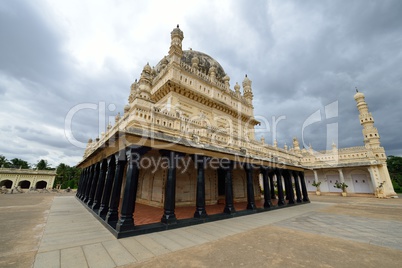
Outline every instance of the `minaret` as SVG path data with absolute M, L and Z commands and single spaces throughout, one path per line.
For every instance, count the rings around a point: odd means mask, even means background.
M 360 92 L 356 89 L 356 94 L 354 95 L 354 99 L 355 99 L 357 103 L 357 107 L 359 111 L 359 115 L 360 123 L 363 127 L 362 133 L 363 131 L 364 142 L 366 146 L 366 148 L 376 149 L 380 147 L 380 137 L 378 133 L 378 131 L 376 127 L 374 127 L 374 120 L 372 114 L 369 112 L 367 103 L 365 102 L 365 98 L 364 94 Z
M 247 76 L 247 74 L 246 74 L 242 84 L 243 86 L 243 95 L 244 97 L 250 105 L 252 105 L 253 95 L 251 86 L 252 82 Z
M 180 64 L 181 57 L 183 56 L 182 43 L 182 41 L 184 38 L 183 32 L 180 29 L 178 24 L 177 27 L 173 29 L 173 31 L 171 33 L 171 45 L 169 50 L 169 54 L 171 61 L 169 62 L 174 62 L 178 64 Z

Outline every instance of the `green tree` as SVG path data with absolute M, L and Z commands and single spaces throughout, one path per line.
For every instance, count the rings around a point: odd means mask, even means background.
M 30 168 L 30 166 L 27 161 L 17 158 L 14 158 L 10 160 L 11 164 L 11 167 L 15 168 L 28 169 Z
M 80 169 L 75 167 L 71 167 L 63 163 L 60 163 L 57 167 L 56 172 L 55 185 L 60 184 L 62 189 L 64 189 L 68 187 L 73 188 L 77 188 L 79 179 L 80 179 L 81 171 Z
M 392 156 L 392 155 L 387 157 L 387 166 L 394 188 L 396 192 L 402 192 L 402 157 L 396 156 Z
M 42 159 L 36 164 L 36 168 L 39 170 L 52 170 L 54 169 L 49 166 L 51 165 L 49 165 L 47 160 Z
M 11 165 L 11 163 L 7 160 L 5 156 L 1 155 L 0 156 L 0 167 L 7 168 L 9 168 Z

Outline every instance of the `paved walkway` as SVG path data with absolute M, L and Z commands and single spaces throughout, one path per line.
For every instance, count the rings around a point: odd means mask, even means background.
M 118 240 L 81 205 L 74 196 L 56 196 L 52 205 L 41 243 L 35 260 L 34 267 L 114 267 L 143 261 L 157 256 L 200 245 L 257 228 L 303 215 L 328 206 L 329 204 L 316 203 L 256 214 L 213 222 L 172 230 L 126 238 Z
M 48 215 L 46 224 L 35 259 L 34 267 L 197 267 L 236 267 L 240 266 L 253 267 L 259 266 L 282 267 L 402 267 L 402 199 L 348 198 L 329 196 L 311 196 L 312 203 L 304 205 L 282 209 L 177 229 L 121 239 L 116 239 L 73 196 L 55 196 Z

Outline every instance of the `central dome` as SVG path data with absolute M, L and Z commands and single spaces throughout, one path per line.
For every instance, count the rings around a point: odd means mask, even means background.
M 183 50 L 183 55 L 181 61 L 190 66 L 193 66 L 193 62 L 197 62 L 197 66 L 199 71 L 205 75 L 209 75 L 209 69 L 214 66 L 216 69 L 215 71 L 216 75 L 216 79 L 222 82 L 226 74 L 224 70 L 220 64 L 214 59 L 210 56 L 204 53 L 190 49 L 191 50 Z M 165 56 L 156 66 L 156 71 L 159 73 L 167 65 L 169 61 L 168 56 Z
M 220 64 L 214 59 L 210 56 L 204 53 L 189 49 L 191 50 L 184 50 L 183 53 L 183 57 L 181 58 L 182 62 L 184 62 L 190 66 L 192 66 L 192 59 L 196 57 L 197 59 L 198 57 L 198 67 L 201 72 L 207 75 L 208 75 L 209 69 L 213 66 L 215 66 L 216 70 L 216 77 L 217 79 L 222 80 L 222 78 L 227 75 L 226 74 L 224 70 Z

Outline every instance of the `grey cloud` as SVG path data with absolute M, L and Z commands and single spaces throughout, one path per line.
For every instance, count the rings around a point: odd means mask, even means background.
M 61 39 L 32 8 L 33 3 L 28 1 L 10 1 L 5 5 L 0 6 L 0 31 L 2 34 L 2 41 L 0 44 L 1 55 L 0 53 L 0 69 L 15 77 L 29 79 L 35 81 L 54 79 L 64 79 L 64 73 L 68 69 L 64 62 L 65 57 L 62 51 L 62 46 Z
M 388 154 L 402 155 L 402 145 L 399 141 L 399 131 L 402 127 L 399 108 L 402 104 L 401 86 L 402 38 L 402 1 L 253 1 L 240 1 L 230 4 L 230 20 L 224 21 L 207 10 L 200 10 L 193 16 L 180 24 L 185 36 L 183 46 L 204 52 L 218 60 L 231 78 L 232 89 L 236 81 L 241 83 L 246 72 L 253 82 L 255 114 L 264 117 L 272 124 L 272 117 L 286 116 L 286 120 L 278 122 L 277 136 L 280 147 L 286 142 L 289 147 L 294 136 L 301 140 L 303 122 L 314 112 L 335 101 L 339 104 L 339 117 L 313 124 L 304 130 L 305 143 L 311 143 L 315 149 L 322 150 L 328 144 L 326 129 L 328 123 L 337 123 L 339 128 L 339 147 L 363 145 L 363 138 L 354 99 L 355 85 L 364 93 L 380 134 L 382 143 Z M 116 60 L 107 58 L 98 75 L 91 76 L 76 69 L 74 59 L 62 48 L 67 37 L 58 32 L 43 19 L 29 1 L 10 1 L 5 5 L 0 4 L 0 33 L 6 42 L 0 42 L 0 76 L 10 80 L 11 84 L 0 81 L 0 114 L 12 112 L 19 116 L 25 115 L 35 127 L 28 126 L 16 119 L 11 122 L 1 121 L 0 130 L 2 137 L 0 153 L 22 158 L 27 154 L 35 162 L 35 157 L 45 156 L 54 161 L 64 161 L 51 155 L 51 150 L 58 150 L 61 156 L 72 161 L 81 158 L 83 150 L 75 147 L 67 141 L 64 135 L 58 136 L 40 127 L 48 125 L 57 129 L 64 129 L 65 118 L 69 111 L 78 104 L 87 103 L 98 104 L 103 102 L 117 106 L 115 111 L 106 110 L 105 116 L 113 121 L 114 114 L 122 113 L 133 80 L 139 77 L 141 70 L 124 70 Z M 75 114 L 72 126 L 72 133 L 77 140 L 84 143 L 90 138 L 96 138 L 104 126 L 99 126 L 99 111 L 86 109 Z M 152 66 L 167 53 L 169 44 L 169 31 L 163 39 L 167 49 L 158 55 L 152 51 L 142 51 Z M 279 23 L 273 19 L 276 15 L 289 24 L 290 29 L 275 30 Z M 126 32 L 120 22 L 112 22 L 119 39 Z M 273 133 L 269 132 L 258 132 L 257 139 L 264 133 L 267 143 L 272 143 Z M 31 142 L 27 145 L 16 142 L 15 137 Z M 292 12 L 288 17 L 273 13 L 285 11 Z M 43 144 L 42 149 L 32 150 L 32 144 Z M 297 37 L 289 35 L 297 32 Z

